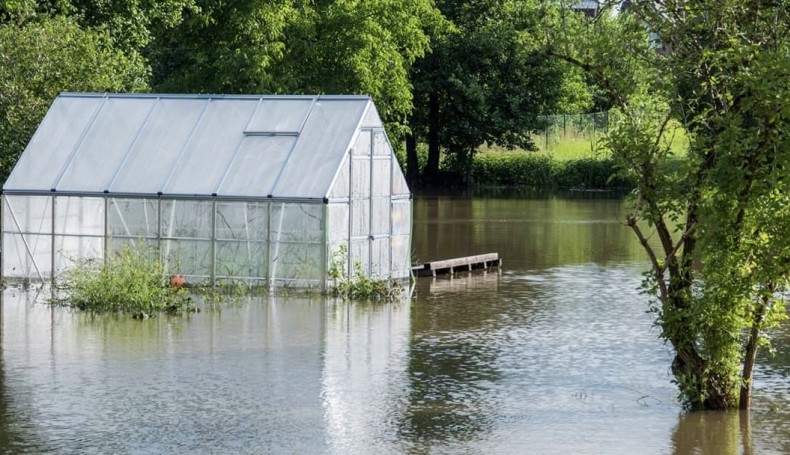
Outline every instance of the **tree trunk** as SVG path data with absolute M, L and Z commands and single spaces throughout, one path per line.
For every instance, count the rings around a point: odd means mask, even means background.
M 749 340 L 746 349 L 742 374 L 743 382 L 740 392 L 739 406 L 741 410 L 746 410 L 750 408 L 750 404 L 751 396 L 753 371 L 756 359 L 757 347 L 757 341 L 759 334 L 759 330 L 753 326 L 750 332 Z
M 756 361 L 760 331 L 760 327 L 767 307 L 770 302 L 764 301 L 763 304 L 755 315 L 753 321 L 745 351 L 742 374 L 743 381 L 740 392 L 739 406 L 741 410 L 746 410 L 750 408 L 753 372 Z
M 406 174 L 407 180 L 410 186 L 414 187 L 417 183 L 419 172 L 419 165 L 417 151 L 417 143 L 415 135 L 413 133 L 409 133 L 406 137 L 406 155 L 407 167 Z
M 435 184 L 439 172 L 440 152 L 440 145 L 439 134 L 440 124 L 439 101 L 439 97 L 437 93 L 433 92 L 429 96 L 428 136 L 428 158 L 423 175 L 425 183 L 431 184 Z

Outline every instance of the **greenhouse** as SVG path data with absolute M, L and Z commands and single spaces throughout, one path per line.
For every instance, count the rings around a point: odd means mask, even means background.
M 382 279 L 402 279 L 410 276 L 411 196 L 374 104 L 368 96 L 242 96 L 79 94 L 58 95 L 3 187 L 2 234 L 2 271 L 4 279 L 49 281 L 81 259 L 107 258 L 126 245 L 159 256 L 169 274 L 181 274 L 192 284 L 235 282 L 271 287 L 324 287 L 330 284 L 329 269 L 338 265 L 350 273 L 358 266 L 365 275 Z

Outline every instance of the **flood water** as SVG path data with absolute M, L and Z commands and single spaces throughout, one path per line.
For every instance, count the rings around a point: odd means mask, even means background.
M 416 198 L 413 253 L 421 261 L 498 251 L 505 261 L 501 270 L 447 278 L 418 279 L 413 300 L 392 304 L 338 302 L 324 298 L 256 297 L 207 309 L 196 315 L 140 321 L 125 317 L 96 317 L 47 306 L 35 292 L 5 289 L 0 316 L 0 453 L 229 453 L 344 454 L 434 453 L 497 454 L 687 454 L 790 453 L 790 330 L 775 332 L 776 357 L 761 357 L 754 410 L 750 413 L 685 413 L 677 403 L 669 369 L 671 354 L 658 338 L 645 299 L 637 290 L 646 262 L 639 246 L 621 223 L 627 208 L 620 199 L 555 196 L 518 198 Z

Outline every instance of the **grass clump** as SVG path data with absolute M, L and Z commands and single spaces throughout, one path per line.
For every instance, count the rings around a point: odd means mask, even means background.
M 165 275 L 164 267 L 160 261 L 152 258 L 148 251 L 140 251 L 126 246 L 104 260 L 92 259 L 79 261 L 60 278 L 58 288 L 63 291 L 54 303 L 80 310 L 101 313 L 115 312 L 131 314 L 134 318 L 146 318 L 159 313 L 174 314 L 197 311 L 192 300 L 183 287 L 171 287 Z
M 396 283 L 391 284 L 385 280 L 377 279 L 365 275 L 359 262 L 354 262 L 354 272 L 350 277 L 346 270 L 347 258 L 348 258 L 346 245 L 341 245 L 338 250 L 333 256 L 329 271 L 329 278 L 335 283 L 330 289 L 330 293 L 337 297 L 348 299 L 356 299 L 386 301 L 396 301 L 402 293 L 402 288 Z

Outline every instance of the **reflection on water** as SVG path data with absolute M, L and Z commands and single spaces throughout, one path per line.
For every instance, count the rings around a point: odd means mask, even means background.
M 774 334 L 779 354 L 761 365 L 756 382 L 755 410 L 751 413 L 683 413 L 677 404 L 668 366 L 672 355 L 659 339 L 637 287 L 646 264 L 618 218 L 624 213 L 620 200 L 416 200 L 415 254 L 428 260 L 497 250 L 506 261 L 502 270 L 419 280 L 414 300 L 387 304 L 339 302 L 322 298 L 256 298 L 188 316 L 139 321 L 124 317 L 95 317 L 33 302 L 35 295 L 8 288 L 3 294 L 0 328 L 0 452 L 133 453 L 503 453 L 578 453 L 737 454 L 790 453 L 790 353 L 790 334 L 785 327 Z

